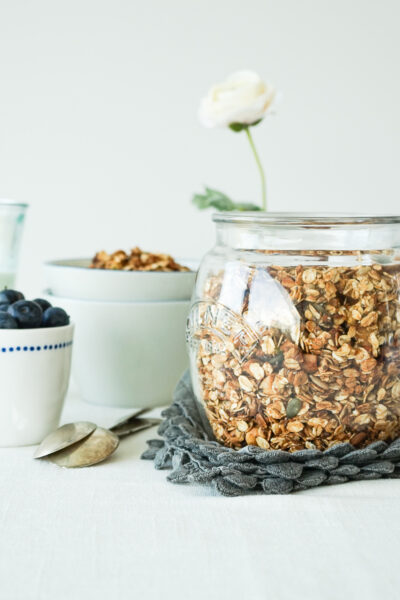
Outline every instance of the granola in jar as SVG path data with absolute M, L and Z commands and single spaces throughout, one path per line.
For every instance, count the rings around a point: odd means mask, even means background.
M 229 447 L 239 448 L 245 445 L 256 445 L 264 449 L 296 451 L 305 448 L 326 449 L 337 443 L 348 441 L 360 448 L 376 440 L 393 441 L 400 433 L 400 265 L 393 262 L 386 251 L 362 253 L 355 251 L 315 251 L 279 252 L 280 264 L 276 264 L 274 252 L 255 250 L 266 259 L 251 262 L 248 250 L 243 250 L 241 260 L 227 261 L 220 271 L 212 270 L 200 279 L 188 323 L 188 338 L 191 349 L 192 371 L 196 392 L 217 440 Z M 296 253 L 296 262 L 290 258 Z

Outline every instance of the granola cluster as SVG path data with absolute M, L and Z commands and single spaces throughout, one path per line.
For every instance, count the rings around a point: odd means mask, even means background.
M 164 254 L 159 254 L 142 251 L 139 247 L 134 247 L 128 255 L 124 250 L 119 250 L 109 255 L 105 251 L 101 251 L 96 254 L 92 261 L 91 267 L 99 269 L 126 270 L 127 271 L 162 271 L 166 272 L 177 271 L 189 271 L 190 269 L 176 262 L 170 255 Z
M 196 362 L 200 395 L 216 438 L 226 446 L 237 448 L 247 445 L 256 445 L 264 449 L 277 449 L 293 451 L 305 448 L 326 449 L 338 442 L 349 441 L 360 448 L 376 440 L 391 441 L 400 434 L 400 266 L 373 265 L 341 267 L 319 266 L 272 266 L 264 268 L 264 274 L 280 292 L 292 311 L 280 323 L 279 315 L 265 327 L 254 319 L 252 304 L 256 272 L 260 274 L 260 267 L 249 269 L 240 307 L 235 306 L 234 310 L 240 322 L 252 324 L 248 331 L 245 327 L 240 331 L 232 316 L 221 314 L 223 275 L 210 277 L 206 282 L 197 331 Z M 261 299 L 268 308 L 269 296 Z

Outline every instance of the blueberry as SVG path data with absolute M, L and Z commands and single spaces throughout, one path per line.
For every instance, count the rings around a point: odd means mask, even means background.
M 42 327 L 58 327 L 68 325 L 70 321 L 70 319 L 68 315 L 64 309 L 57 307 L 51 307 L 47 308 L 43 314 L 42 321 Z
M 33 301 L 41 306 L 43 312 L 45 311 L 52 306 L 51 303 L 46 300 L 41 298 L 36 298 L 38 299 L 34 299 Z
M 7 312 L 1 311 L 0 312 L 0 329 L 16 329 L 18 328 L 18 324 L 16 320 L 9 314 Z
M 6 302 L 0 302 L 0 311 L 8 312 L 7 311 L 10 305 L 10 303 Z
M 8 313 L 17 321 L 19 328 L 27 329 L 30 328 L 36 328 L 40 327 L 43 313 L 42 308 L 37 304 L 35 302 L 23 300 L 16 301 L 8 309 Z
M 1 291 L 0 292 L 0 303 L 6 303 L 11 304 L 17 301 L 22 300 L 24 299 L 24 295 L 21 292 L 5 288 Z

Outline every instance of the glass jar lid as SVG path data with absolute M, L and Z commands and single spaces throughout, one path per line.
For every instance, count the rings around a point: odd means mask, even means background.
M 400 215 L 380 215 L 356 213 L 337 213 L 323 212 L 319 213 L 309 212 L 265 212 L 261 211 L 245 212 L 240 212 L 218 212 L 213 215 L 213 221 L 217 223 L 257 225 L 262 225 L 284 227 L 320 228 L 329 227 L 360 226 L 392 224 L 400 224 Z

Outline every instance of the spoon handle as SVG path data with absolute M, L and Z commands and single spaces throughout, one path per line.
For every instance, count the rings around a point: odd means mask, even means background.
M 132 416 L 128 419 L 124 420 L 124 421 L 113 426 L 113 427 L 109 429 L 119 437 L 124 437 L 152 427 L 161 423 L 161 419 L 151 418 L 144 419 Z
M 109 428 L 112 431 L 123 426 L 132 422 L 132 423 L 141 415 L 145 414 L 145 413 L 150 411 L 152 409 L 146 408 L 145 409 L 141 409 L 137 410 L 121 420 L 117 421 L 113 426 Z

